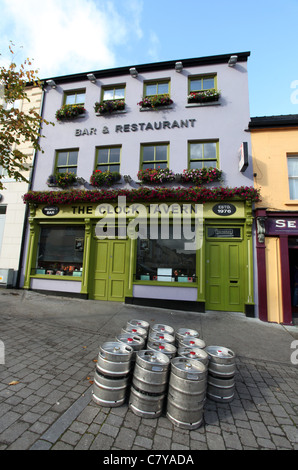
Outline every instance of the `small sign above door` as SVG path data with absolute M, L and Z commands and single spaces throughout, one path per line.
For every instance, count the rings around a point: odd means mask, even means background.
M 219 203 L 214 206 L 212 210 L 217 215 L 224 216 L 228 216 L 232 215 L 236 212 L 236 208 L 233 204 L 225 203 Z
M 43 214 L 47 216 L 54 216 L 58 214 L 59 212 L 59 208 L 55 206 L 47 206 L 42 209 Z

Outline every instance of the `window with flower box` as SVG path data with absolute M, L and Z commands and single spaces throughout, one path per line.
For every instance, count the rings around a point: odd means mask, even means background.
M 216 168 L 219 167 L 219 141 L 194 141 L 188 143 L 188 169 L 199 169 L 203 168 L 212 167 Z
M 188 83 L 188 103 L 193 104 L 201 104 L 219 101 L 220 93 L 217 89 L 217 75 L 203 75 L 201 76 L 190 77 Z
M 169 154 L 169 143 L 158 143 L 156 144 L 143 144 L 141 147 L 141 163 L 140 168 L 141 170 L 152 169 L 156 169 L 160 168 L 161 169 L 168 168 Z
M 116 86 L 107 87 L 103 87 L 102 90 L 102 101 L 111 100 L 124 100 L 125 98 L 125 85 L 114 85 Z
M 84 105 L 85 103 L 86 90 L 84 89 L 79 89 L 81 90 L 76 90 L 68 91 L 64 93 L 64 100 L 63 104 L 66 105 Z
M 170 81 L 168 80 L 161 80 L 163 81 L 145 82 L 144 87 L 144 96 L 152 96 L 156 95 L 169 94 L 170 92 Z
M 56 158 L 55 173 L 71 173 L 75 175 L 77 174 L 77 166 L 79 149 L 70 149 L 68 150 L 61 150 L 56 152 Z
M 104 172 L 108 171 L 113 172 L 120 172 L 120 166 L 121 146 L 112 146 L 110 147 L 98 147 L 96 150 L 96 162 L 95 169 Z

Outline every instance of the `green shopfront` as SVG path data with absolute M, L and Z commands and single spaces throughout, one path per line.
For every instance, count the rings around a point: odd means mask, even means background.
M 51 201 L 35 204 L 29 201 L 30 209 L 26 267 L 23 288 L 44 292 L 75 296 L 88 299 L 123 302 L 135 304 L 204 312 L 208 310 L 242 312 L 249 316 L 254 316 L 253 260 L 252 239 L 252 202 L 249 197 L 244 199 L 236 198 L 199 203 L 183 201 L 135 201 L 122 198 L 109 202 L 81 202 L 74 199 L 66 204 Z

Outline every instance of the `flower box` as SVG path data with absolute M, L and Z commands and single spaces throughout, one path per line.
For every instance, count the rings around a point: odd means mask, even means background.
M 220 96 L 220 92 L 215 90 L 216 89 L 210 89 L 210 90 L 194 92 L 191 92 L 188 96 L 188 103 L 202 103 L 209 102 L 218 101 Z
M 56 113 L 56 119 L 59 121 L 67 120 L 71 120 L 83 115 L 86 111 L 83 105 L 63 105 Z
M 125 108 L 125 102 L 122 98 L 118 100 L 107 100 L 95 103 L 94 108 L 95 112 L 100 115 L 105 114 L 110 114 L 119 111 L 123 111 Z
M 175 181 L 175 175 L 172 171 L 167 168 L 163 169 L 157 168 L 159 169 L 152 169 L 140 170 L 137 175 L 139 180 L 143 183 L 152 185 L 153 184 L 163 184 L 163 183 Z
M 168 94 L 164 94 L 162 95 L 147 96 L 137 104 L 143 108 L 151 108 L 155 109 L 156 108 L 163 107 L 171 105 L 173 101 Z
M 121 177 L 120 173 L 116 172 L 107 171 L 103 172 L 100 170 L 95 170 L 91 176 L 90 179 L 90 184 L 95 187 L 110 186 L 111 186 L 117 182 L 121 179 Z
M 181 177 L 181 183 L 192 183 L 196 185 L 202 185 L 208 183 L 219 181 L 222 179 L 222 170 L 216 169 L 218 168 L 208 167 L 209 168 L 194 169 L 186 170 L 188 169 L 183 170 Z
M 52 187 L 53 186 L 57 186 L 63 188 L 65 188 L 77 183 L 78 179 L 76 175 L 74 173 L 64 172 L 62 173 L 58 173 L 54 175 L 50 175 L 47 181 L 48 186 Z

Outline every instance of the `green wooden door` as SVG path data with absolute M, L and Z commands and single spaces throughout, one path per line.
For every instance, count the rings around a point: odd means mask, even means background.
M 214 240 L 206 242 L 206 310 L 212 310 L 231 311 L 244 312 L 244 286 L 243 243 L 240 241 L 221 241 Z
M 127 259 L 128 255 L 128 240 L 94 240 L 93 264 L 91 262 L 90 283 L 91 281 L 90 298 L 97 300 L 124 301 L 126 285 L 128 265 Z

